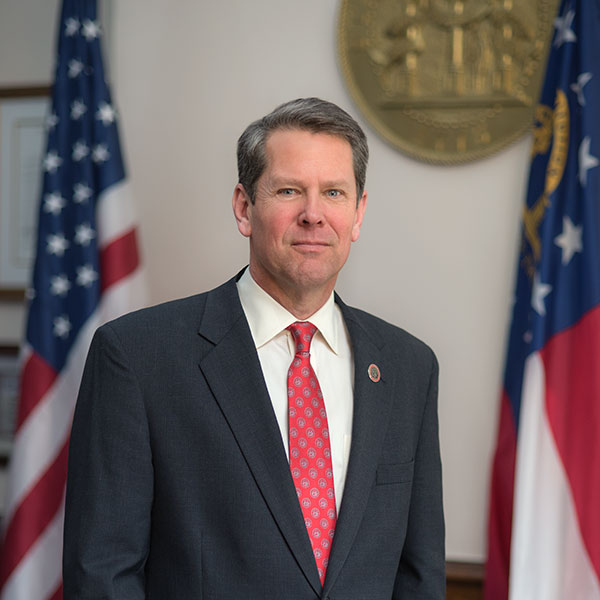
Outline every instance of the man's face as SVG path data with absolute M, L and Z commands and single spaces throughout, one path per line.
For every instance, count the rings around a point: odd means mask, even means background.
M 301 130 L 277 130 L 269 135 L 266 144 L 267 166 L 257 182 L 255 205 L 251 204 L 243 186 L 238 184 L 234 192 L 233 205 L 240 232 L 250 239 L 250 270 L 256 282 L 271 295 L 280 301 L 316 292 L 326 296 L 330 294 L 340 270 L 348 257 L 351 242 L 358 240 L 366 203 L 366 192 L 357 203 L 352 151 L 348 142 L 342 138 L 325 134 L 316 134 Z

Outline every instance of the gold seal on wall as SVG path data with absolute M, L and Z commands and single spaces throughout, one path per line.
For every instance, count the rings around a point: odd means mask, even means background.
M 353 97 L 374 128 L 391 144 L 413 157 L 436 164 L 456 164 L 481 158 L 499 150 L 531 129 L 543 75 L 558 0 L 342 0 L 338 29 L 338 48 L 343 74 Z

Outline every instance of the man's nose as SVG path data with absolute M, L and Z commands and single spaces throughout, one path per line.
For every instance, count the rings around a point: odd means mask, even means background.
M 299 218 L 303 225 L 318 225 L 324 222 L 323 207 L 323 201 L 318 192 L 308 192 L 305 196 L 303 206 Z

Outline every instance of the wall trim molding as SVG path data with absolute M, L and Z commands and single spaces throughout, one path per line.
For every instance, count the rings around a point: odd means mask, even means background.
M 485 569 L 485 563 L 480 563 L 453 561 L 446 561 L 446 568 L 447 592 L 446 600 L 483 600 L 483 585 Z

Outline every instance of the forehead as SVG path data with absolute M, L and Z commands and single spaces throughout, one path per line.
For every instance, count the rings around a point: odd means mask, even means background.
M 266 162 L 266 171 L 279 171 L 312 169 L 343 172 L 353 177 L 353 158 L 352 149 L 348 141 L 342 137 L 325 133 L 316 133 L 299 129 L 277 129 L 268 135 L 265 146 Z

